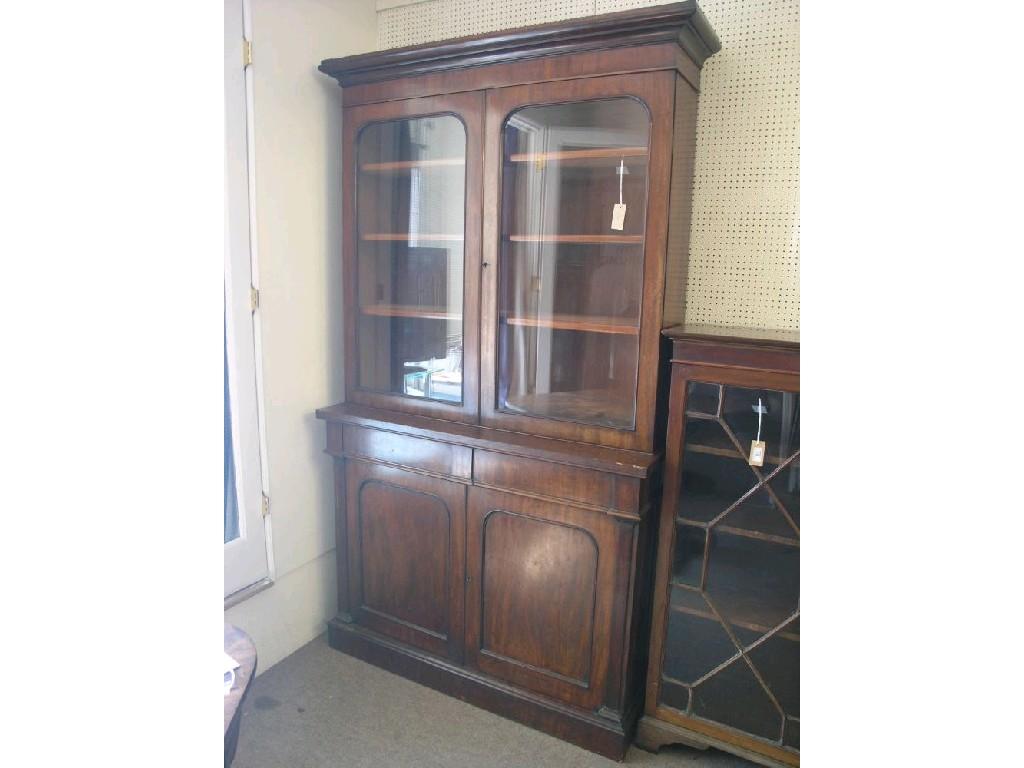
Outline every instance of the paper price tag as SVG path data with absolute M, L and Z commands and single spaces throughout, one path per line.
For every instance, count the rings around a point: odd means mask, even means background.
M 751 466 L 762 467 L 764 463 L 766 451 L 766 442 L 758 440 L 753 440 L 751 443 L 751 447 L 748 462 Z
M 626 204 L 622 203 L 618 203 L 613 206 L 613 212 L 611 225 L 611 229 L 620 231 L 623 230 L 624 223 L 624 219 L 626 212 Z

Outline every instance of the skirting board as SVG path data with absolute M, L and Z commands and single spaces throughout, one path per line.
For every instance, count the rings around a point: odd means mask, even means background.
M 513 687 L 495 679 L 422 652 L 336 617 L 328 622 L 328 642 L 331 647 L 379 667 L 486 710 L 536 729 L 616 761 L 622 761 L 631 739 L 635 718 L 617 719 L 575 709 Z

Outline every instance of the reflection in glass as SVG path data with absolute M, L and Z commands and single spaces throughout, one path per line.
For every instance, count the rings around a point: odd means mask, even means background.
M 452 114 L 370 124 L 360 132 L 357 142 L 357 199 L 359 320 L 357 329 L 360 388 L 456 403 L 462 402 L 464 238 L 466 136 L 462 122 Z
M 624 429 L 634 426 L 643 270 L 643 247 L 646 212 L 649 115 L 644 105 L 630 97 L 525 108 L 509 116 L 503 136 L 501 247 L 499 270 L 499 343 L 498 408 L 504 411 Z M 622 229 L 611 229 L 613 208 L 621 199 L 627 209 Z

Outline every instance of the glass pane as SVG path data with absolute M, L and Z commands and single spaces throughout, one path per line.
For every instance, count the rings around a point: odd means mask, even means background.
M 737 654 L 738 650 L 720 623 L 710 614 L 710 618 L 683 610 L 676 610 L 674 606 L 668 613 L 668 628 L 665 643 L 663 674 L 681 683 L 692 684 L 721 664 Z
M 688 384 L 686 409 L 688 413 L 696 413 L 712 415 L 716 415 L 722 389 L 721 385 L 693 381 Z
M 684 584 L 695 587 L 699 587 L 703 565 L 706 542 L 706 531 L 698 527 L 687 525 L 677 524 L 672 570 L 672 581 L 676 584 Z
M 748 652 L 749 659 L 788 716 L 799 717 L 800 647 L 798 632 L 798 628 L 789 625 L 782 630 Z
M 733 625 L 746 628 L 764 634 L 792 616 L 799 608 L 799 547 L 725 532 L 717 528 L 711 533 L 705 593 L 723 617 Z
M 799 394 L 767 390 L 759 390 L 735 387 L 725 387 L 723 419 L 738 440 L 745 456 L 758 433 L 758 414 L 756 409 L 759 401 L 766 412 L 761 414 L 760 439 L 766 443 L 766 459 L 763 470 L 766 475 L 776 468 L 781 461 L 799 451 Z
M 371 124 L 360 132 L 357 143 L 358 294 L 359 298 L 358 347 L 359 386 L 366 389 L 461 404 L 462 400 L 464 241 L 466 135 L 463 123 L 452 114 Z
M 720 386 L 714 383 L 690 382 L 671 574 L 670 599 L 663 658 L 661 704 L 678 708 L 688 701 L 687 714 L 722 723 L 798 750 L 799 746 L 799 617 L 794 618 L 799 610 L 799 394 Z M 767 459 L 763 468 L 754 469 L 747 462 L 750 441 L 758 436 L 758 399 L 761 403 L 761 439 L 767 443 Z
M 787 718 L 786 722 L 783 742 L 785 746 L 799 750 L 800 746 L 799 733 L 799 727 L 800 723 L 798 719 Z
M 692 696 L 692 711 L 695 715 L 722 723 L 773 741 L 781 739 L 783 718 L 763 687 L 756 678 L 745 660 L 741 658 L 736 660 L 693 689 Z
M 236 476 L 233 452 L 232 423 L 229 390 L 226 337 L 226 327 L 225 325 L 224 342 L 224 544 L 240 537 L 239 512 L 237 498 Z
M 631 98 L 612 99 L 524 108 L 509 116 L 503 135 L 502 211 L 499 283 L 498 408 L 503 411 L 624 429 L 634 427 L 646 210 L 649 115 L 643 104 Z M 613 227 L 613 207 L 624 202 L 626 213 L 619 229 Z
M 660 683 L 660 693 L 659 698 L 661 704 L 666 705 L 682 712 L 686 712 L 689 708 L 690 688 L 676 683 L 670 679 L 663 678 Z
M 680 518 L 707 523 L 719 516 L 757 486 L 758 480 L 745 460 L 739 457 L 738 452 L 731 450 L 729 456 L 707 452 L 720 450 L 725 453 L 728 449 L 715 447 L 718 436 L 725 437 L 722 429 L 717 423 L 689 420 L 686 426 L 686 439 L 684 448 L 682 485 L 677 512 Z

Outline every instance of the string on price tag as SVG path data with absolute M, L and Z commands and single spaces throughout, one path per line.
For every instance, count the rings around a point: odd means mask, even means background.
M 611 226 L 611 230 L 623 231 L 624 219 L 626 212 L 626 206 L 623 200 L 623 179 L 626 171 L 624 164 L 624 159 L 620 159 L 620 165 L 617 171 L 619 178 L 619 202 L 613 206 L 613 212 Z
M 761 435 L 762 420 L 763 414 L 766 410 L 762 404 L 762 400 L 759 396 L 756 409 L 758 414 L 758 423 L 756 439 L 752 441 L 748 462 L 751 466 L 761 467 L 764 463 L 766 452 L 766 443 L 760 439 Z

